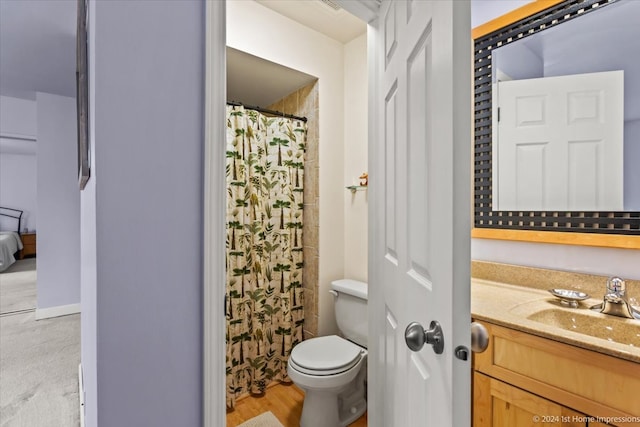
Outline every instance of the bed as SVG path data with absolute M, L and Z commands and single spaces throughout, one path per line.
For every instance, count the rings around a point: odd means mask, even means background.
M 0 231 L 0 272 L 4 271 L 12 265 L 16 261 L 15 254 L 19 251 L 23 249 L 23 244 L 19 232 L 21 225 L 23 211 L 10 208 L 0 207 L 0 216 L 12 218 L 17 221 L 17 226 L 16 231 Z

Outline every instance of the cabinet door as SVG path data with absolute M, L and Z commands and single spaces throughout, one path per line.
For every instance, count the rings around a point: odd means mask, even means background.
M 581 414 L 535 395 L 477 372 L 475 372 L 473 388 L 474 392 L 473 421 L 473 427 L 510 427 L 514 426 L 523 427 L 529 426 L 562 427 L 585 427 L 586 423 L 581 420 Z
M 482 322 L 489 332 L 489 346 L 484 353 L 474 353 L 474 369 L 491 377 L 507 382 L 536 395 L 545 397 L 567 407 L 573 408 L 581 413 L 602 417 L 627 419 L 640 416 L 640 408 L 638 394 L 634 390 L 640 390 L 640 363 L 629 361 L 507 328 Z M 624 427 L 640 427 L 640 422 L 625 422 Z

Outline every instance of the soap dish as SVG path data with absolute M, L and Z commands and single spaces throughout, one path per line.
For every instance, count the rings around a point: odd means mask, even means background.
M 587 299 L 591 296 L 583 292 L 573 290 L 559 289 L 549 289 L 548 291 L 553 295 L 561 300 L 561 304 L 566 305 L 572 308 L 578 308 L 578 302 Z

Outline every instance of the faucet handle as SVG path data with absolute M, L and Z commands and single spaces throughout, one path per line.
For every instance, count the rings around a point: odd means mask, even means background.
M 626 284 L 624 280 L 618 277 L 610 277 L 607 281 L 606 287 L 607 289 L 607 293 L 612 293 L 618 296 L 624 296 L 626 291 Z

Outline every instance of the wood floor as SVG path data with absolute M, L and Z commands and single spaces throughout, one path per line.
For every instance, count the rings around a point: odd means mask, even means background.
M 244 422 L 266 411 L 271 411 L 280 421 L 286 427 L 299 427 L 299 422 L 301 414 L 304 397 L 304 392 L 295 385 L 277 384 L 267 390 L 264 396 L 257 397 L 251 396 L 244 398 L 236 402 L 236 408 L 232 411 L 227 413 L 226 419 L 227 423 L 227 427 L 235 427 Z M 367 418 L 366 413 L 354 423 L 349 427 L 367 427 Z

